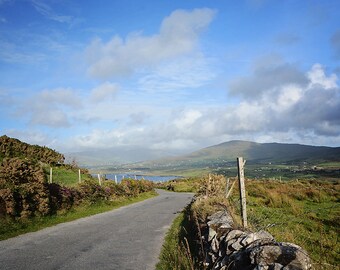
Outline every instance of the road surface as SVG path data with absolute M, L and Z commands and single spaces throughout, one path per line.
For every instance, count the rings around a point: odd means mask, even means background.
M 176 193 L 159 190 L 159 196 L 108 212 L 47 228 L 40 231 L 23 235 L 0 242 L 0 269 L 20 269 L 31 270 L 60 269 L 92 269 L 147 270 L 153 270 L 157 261 L 164 237 L 177 213 L 183 209 L 191 200 L 193 195 L 189 193 Z

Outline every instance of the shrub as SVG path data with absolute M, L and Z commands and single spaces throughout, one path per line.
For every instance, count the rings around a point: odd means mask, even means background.
M 4 159 L 0 167 L 0 195 L 3 207 L 1 208 L 6 210 L 6 214 L 10 215 L 10 216 L 26 218 L 35 215 L 44 215 L 48 214 L 50 210 L 49 205 L 49 198 L 48 189 L 45 183 L 45 179 L 43 171 L 36 163 L 31 162 L 17 158 L 11 159 Z

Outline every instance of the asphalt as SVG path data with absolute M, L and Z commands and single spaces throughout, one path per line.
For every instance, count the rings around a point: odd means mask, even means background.
M 92 269 L 151 270 L 155 268 L 165 235 L 176 215 L 191 201 L 193 194 L 189 193 L 176 193 L 159 190 L 159 196 L 137 203 L 104 213 L 61 224 L 32 233 L 26 234 L 0 242 L 0 269 L 23 269 L 27 270 L 48 269 Z

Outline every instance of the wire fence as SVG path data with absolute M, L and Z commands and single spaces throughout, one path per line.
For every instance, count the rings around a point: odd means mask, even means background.
M 270 180 L 249 180 L 246 182 L 247 198 L 247 209 L 248 221 L 252 230 L 256 231 L 265 230 L 271 233 L 278 241 L 295 243 L 307 250 L 313 260 L 313 267 L 316 269 L 339 269 L 340 257 L 339 233 L 340 223 L 340 206 L 339 202 L 340 186 L 340 182 L 336 183 L 312 181 L 290 181 L 282 182 Z M 240 213 L 240 201 L 237 192 L 238 186 L 233 194 L 229 199 L 229 202 L 239 215 Z

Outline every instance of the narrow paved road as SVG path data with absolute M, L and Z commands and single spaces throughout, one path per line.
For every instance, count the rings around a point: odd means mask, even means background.
M 165 234 L 176 215 L 180 211 L 191 201 L 192 193 L 174 193 L 159 190 L 159 196 L 151 199 L 104 213 L 51 227 L 40 231 L 23 235 L 0 242 L 0 269 L 35 269 L 73 269 L 91 269 L 148 270 L 154 270 Z

